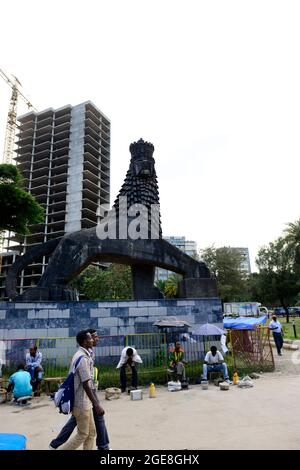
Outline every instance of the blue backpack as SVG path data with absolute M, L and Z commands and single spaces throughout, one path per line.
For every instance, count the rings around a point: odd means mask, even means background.
M 68 375 L 64 382 L 60 386 L 58 390 L 54 396 L 54 400 L 55 406 L 59 408 L 59 412 L 65 414 L 69 414 L 73 410 L 74 402 L 74 376 L 77 368 L 81 360 L 85 356 L 81 355 L 76 361 L 72 370 Z

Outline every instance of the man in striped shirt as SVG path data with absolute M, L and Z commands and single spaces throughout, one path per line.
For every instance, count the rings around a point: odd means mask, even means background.
M 104 418 L 104 409 L 103 414 L 99 415 L 93 406 L 93 416 L 97 434 L 96 441 L 96 445 L 99 450 L 110 450 L 109 443 L 109 439 Z M 62 429 L 57 437 L 50 442 L 49 449 L 51 450 L 55 450 L 67 441 L 71 435 L 73 431 L 77 425 L 76 417 L 73 415 L 68 421 Z M 90 368 L 91 377 L 90 386 L 94 395 L 96 400 L 98 401 L 97 392 L 93 378 L 94 378 L 94 368 L 95 354 L 91 346 L 88 350 L 90 354 L 91 363 Z M 95 329 L 89 329 L 85 331 L 91 335 L 92 339 L 92 346 L 96 347 L 99 337 Z

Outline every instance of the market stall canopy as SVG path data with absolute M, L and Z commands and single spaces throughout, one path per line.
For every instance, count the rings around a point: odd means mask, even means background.
M 257 318 L 253 317 L 249 317 L 227 318 L 225 317 L 223 320 L 223 327 L 229 329 L 245 329 L 250 330 L 255 328 L 256 326 L 265 324 L 267 320 L 267 316 L 261 316 Z
M 205 336 L 220 336 L 224 334 L 225 333 L 224 330 L 215 325 L 207 323 L 197 327 L 193 330 L 192 334 L 196 335 Z
M 178 319 L 177 317 L 173 316 L 168 316 L 160 319 L 153 323 L 153 325 L 158 327 L 167 328 L 177 327 L 181 328 L 186 326 L 191 327 L 191 326 L 187 321 Z

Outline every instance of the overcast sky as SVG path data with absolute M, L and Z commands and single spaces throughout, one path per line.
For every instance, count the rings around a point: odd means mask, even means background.
M 184 235 L 189 239 L 196 240 L 199 248 L 213 245 L 249 246 L 252 265 L 259 246 L 268 243 L 280 235 L 286 224 L 299 218 L 300 136 L 300 1 L 253 0 L 249 1 L 209 0 L 98 0 L 72 1 L 4 0 L 0 7 L 0 66 L 20 79 L 26 93 L 38 110 L 91 100 L 111 119 L 111 198 L 113 202 L 122 183 L 129 163 L 129 143 L 142 137 L 154 144 L 161 203 L 163 235 Z M 0 78 L 0 144 L 2 148 L 9 97 L 9 87 Z M 20 105 L 20 115 L 26 109 Z

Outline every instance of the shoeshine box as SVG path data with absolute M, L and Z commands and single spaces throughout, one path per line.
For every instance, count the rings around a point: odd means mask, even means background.
M 143 398 L 143 394 L 142 390 L 131 390 L 130 393 L 130 399 L 134 401 L 137 400 L 141 400 Z

